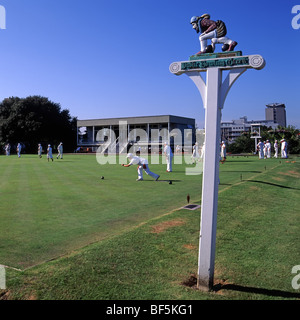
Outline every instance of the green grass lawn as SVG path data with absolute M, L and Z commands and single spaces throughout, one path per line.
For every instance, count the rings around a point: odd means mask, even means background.
M 1 221 L 0 230 L 0 263 L 15 268 L 23 269 L 57 257 L 78 248 L 119 233 L 186 204 L 186 199 L 188 192 L 192 199 L 200 200 L 201 189 L 200 184 L 200 176 L 185 176 L 185 167 L 176 164 L 174 173 L 167 173 L 165 164 L 149 166 L 151 170 L 161 175 L 159 181 L 155 181 L 146 175 L 143 182 L 136 182 L 137 174 L 137 165 L 127 169 L 118 165 L 100 165 L 96 160 L 96 155 L 66 155 L 63 160 L 55 160 L 48 163 L 46 157 L 40 159 L 34 155 L 24 155 L 20 159 L 15 156 L 1 157 L 0 174 L 2 178 L 0 184 L 0 217 Z M 167 182 L 172 179 L 172 186 Z M 105 180 L 100 180 L 103 175 Z
M 174 173 L 166 173 L 166 164 L 150 165 L 151 170 L 161 175 L 160 182 L 156 182 L 146 175 L 144 182 L 136 182 L 137 174 L 135 167 L 124 168 L 119 165 L 99 165 L 94 155 L 66 155 L 64 160 L 56 160 L 52 163 L 33 155 L 27 155 L 19 159 L 15 157 L 0 157 L 1 166 L 0 197 L 0 264 L 12 267 L 6 269 L 7 289 L 2 294 L 2 299 L 144 299 L 185 299 L 189 300 L 206 299 L 300 299 L 300 290 L 293 289 L 291 283 L 294 276 L 291 272 L 293 266 L 300 264 L 300 235 L 299 194 L 300 160 L 296 157 L 287 160 L 275 159 L 259 160 L 255 157 L 230 157 L 220 168 L 219 202 L 214 292 L 204 293 L 193 287 L 197 266 L 200 219 L 200 209 L 193 211 L 180 209 L 186 203 L 186 195 L 190 194 L 192 203 L 201 204 L 201 176 L 185 175 L 186 164 L 174 165 Z

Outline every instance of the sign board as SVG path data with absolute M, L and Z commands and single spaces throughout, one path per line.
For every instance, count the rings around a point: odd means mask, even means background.
M 220 54 L 208 54 L 201 56 L 192 56 L 189 61 L 173 62 L 169 68 L 170 72 L 176 75 L 180 75 L 186 72 L 191 71 L 196 71 L 201 72 L 205 71 L 210 68 L 219 68 L 223 70 L 237 68 L 252 68 L 260 70 L 264 68 L 265 64 L 265 60 L 259 55 L 250 55 L 244 56 L 236 54 L 235 56 L 229 56 L 226 54 L 218 53 Z

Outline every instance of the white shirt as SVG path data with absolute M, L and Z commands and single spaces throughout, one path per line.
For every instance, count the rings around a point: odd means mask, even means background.
M 148 161 L 146 159 L 136 156 L 134 156 L 131 160 L 129 164 L 130 165 L 139 165 L 148 164 Z
M 172 151 L 169 145 L 165 145 L 164 149 L 164 153 L 169 156 L 172 156 Z

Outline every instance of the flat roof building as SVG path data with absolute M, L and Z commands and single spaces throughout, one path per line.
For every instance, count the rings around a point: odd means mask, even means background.
M 87 147 L 95 151 L 100 149 L 97 149 L 103 145 L 103 149 L 110 144 L 114 143 L 118 152 L 123 152 L 127 143 L 136 144 L 142 148 L 148 148 L 149 144 L 154 145 L 161 146 L 164 141 L 168 141 L 172 146 L 176 143 L 181 145 L 185 142 L 191 140 L 192 145 L 195 141 L 195 131 L 196 124 L 195 119 L 171 115 L 161 115 L 157 116 L 128 117 L 99 119 L 81 120 L 77 120 L 77 143 L 78 147 Z
M 263 126 L 270 127 L 275 130 L 279 126 L 286 127 L 286 108 L 284 104 L 280 103 L 273 103 L 266 105 L 265 113 L 265 120 L 248 120 L 246 116 L 240 118 L 236 120 L 226 121 L 221 121 L 221 139 L 228 141 L 234 141 L 238 137 L 244 132 L 251 132 L 251 127 L 255 126 Z
M 221 140 L 228 141 L 233 141 L 243 133 L 246 132 L 251 132 L 251 128 L 253 125 L 260 126 L 264 126 L 271 127 L 274 129 L 278 127 L 278 124 L 276 123 L 272 120 L 247 120 L 247 116 L 244 116 L 239 119 L 235 120 L 227 121 L 221 121 Z

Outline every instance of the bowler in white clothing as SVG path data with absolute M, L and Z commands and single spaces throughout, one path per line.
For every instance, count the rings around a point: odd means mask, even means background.
M 128 153 L 127 155 L 127 159 L 128 157 L 130 161 L 129 164 L 122 164 L 122 166 L 127 167 L 129 167 L 133 165 L 138 165 L 138 177 L 137 181 L 143 181 L 143 171 L 145 171 L 147 175 L 149 175 L 155 179 L 156 181 L 158 180 L 160 176 L 154 173 L 149 170 L 148 162 L 146 159 L 136 156 L 135 157 L 132 153 Z
M 164 145 L 164 153 L 166 157 L 167 167 L 167 172 L 172 172 L 172 165 L 173 155 L 171 147 L 166 143 Z
M 6 145 L 5 146 L 5 151 L 7 156 L 11 155 L 10 154 L 10 151 L 11 147 L 9 143 Z
M 200 155 L 199 157 L 198 143 L 196 142 L 193 147 L 192 157 L 192 161 L 193 163 L 197 161 L 199 161 Z
M 269 140 L 267 140 L 266 143 L 265 148 L 266 146 L 266 156 L 267 158 L 271 158 L 271 144 Z
M 43 153 L 42 145 L 40 144 L 38 144 L 38 154 L 39 158 L 42 158 L 42 151 Z
M 20 143 L 18 143 L 17 148 L 17 152 L 19 159 L 21 156 L 21 151 L 22 147 Z
M 58 151 L 57 160 L 60 156 L 61 159 L 63 159 L 63 143 L 61 142 L 58 147 L 57 149 Z
M 49 159 L 51 159 L 53 162 L 52 148 L 50 144 L 49 143 L 47 150 L 47 158 L 49 163 Z
M 281 158 L 288 158 L 287 151 L 287 143 L 285 139 L 283 139 L 279 142 L 281 142 Z
M 264 159 L 264 144 L 260 139 L 259 142 L 257 145 L 257 149 L 259 153 L 259 159 Z
M 278 142 L 279 141 L 275 140 L 274 145 L 274 152 L 275 150 L 274 158 L 278 158 Z
M 225 162 L 224 161 L 226 160 L 226 145 L 224 141 L 222 141 L 221 144 L 221 161 Z

